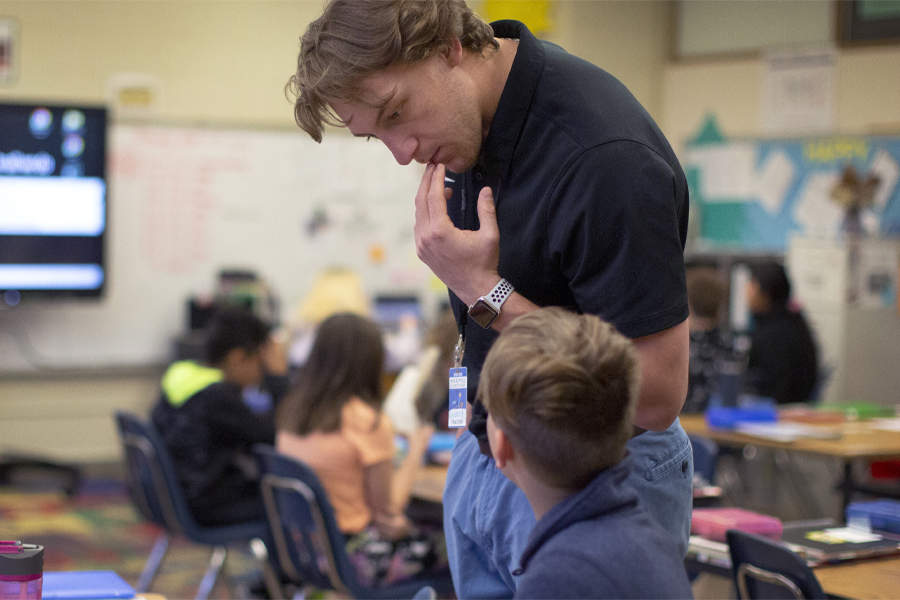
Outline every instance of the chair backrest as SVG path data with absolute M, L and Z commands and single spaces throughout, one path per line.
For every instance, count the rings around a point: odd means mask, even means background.
M 732 561 L 732 572 L 739 597 L 745 600 L 794 598 L 801 599 L 823 599 L 827 597 L 814 573 L 801 556 L 783 545 L 762 536 L 737 530 L 728 530 L 726 535 Z
M 330 589 L 357 597 L 361 596 L 362 588 L 345 549 L 345 539 L 337 524 L 332 506 L 322 485 L 312 469 L 301 462 L 279 453 L 270 445 L 254 445 L 253 450 L 260 468 L 261 488 L 280 566 L 283 572 L 293 580 L 322 589 Z
M 174 534 L 185 533 L 185 528 L 194 528 L 198 527 L 186 503 L 173 463 L 161 438 L 151 423 L 128 412 L 116 411 L 115 416 L 118 431 L 126 463 L 126 473 L 131 496 L 137 508 L 144 517 Z
M 713 484 L 715 475 L 719 449 L 717 444 L 710 439 L 697 436 L 689 436 L 693 452 L 693 457 L 694 473 L 702 476 L 709 484 Z
M 821 404 L 823 399 L 825 396 L 825 392 L 834 372 L 834 367 L 822 362 L 819 367 L 816 381 L 811 391 L 807 402 L 811 404 Z
M 425 586 L 420 588 L 413 597 L 412 600 L 436 600 L 437 596 L 436 590 L 429 586 Z

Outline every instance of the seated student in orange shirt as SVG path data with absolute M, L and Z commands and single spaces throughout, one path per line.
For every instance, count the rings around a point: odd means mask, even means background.
M 363 581 L 394 580 L 432 566 L 435 552 L 444 554 L 442 538 L 426 544 L 407 544 L 415 530 L 403 512 L 409 500 L 412 481 L 426 449 L 433 427 L 425 425 L 409 438 L 409 451 L 399 467 L 394 469 L 395 444 L 393 427 L 382 409 L 381 383 L 385 352 L 380 329 L 374 321 L 354 314 L 342 313 L 330 317 L 321 323 L 308 358 L 298 376 L 297 383 L 287 394 L 278 408 L 276 446 L 280 452 L 304 462 L 317 474 L 333 506 L 338 526 L 348 539 L 348 549 Z M 425 548 L 424 557 L 410 554 Z

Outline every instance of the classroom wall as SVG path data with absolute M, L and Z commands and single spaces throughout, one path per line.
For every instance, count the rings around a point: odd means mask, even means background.
M 291 105 L 280 92 L 294 68 L 300 33 L 321 8 L 318 1 L 237 1 L 233 2 L 165 1 L 23 1 L 3 2 L 0 13 L 18 20 L 20 46 L 18 79 L 12 86 L 0 87 L 0 98 L 26 98 L 104 102 L 109 78 L 122 73 L 148 74 L 158 80 L 160 93 L 156 116 L 160 120 L 286 126 L 292 125 Z
M 19 34 L 19 77 L 12 85 L 0 86 L 0 98 L 31 98 L 103 102 L 110 77 L 124 73 L 148 74 L 160 82 L 160 96 L 155 118 L 167 121 L 294 127 L 291 106 L 281 91 L 295 67 L 299 38 L 308 23 L 319 15 L 323 3 L 317 0 L 238 0 L 223 2 L 188 0 L 131 1 L 105 0 L 77 1 L 5 1 L 0 8 L 0 15 L 17 19 Z M 617 74 L 654 113 L 660 108 L 660 77 L 668 49 L 670 3 L 617 1 L 554 3 L 553 18 L 556 28 L 550 39 Z M 643 40 L 632 47 L 630 41 L 636 38 Z
M 765 50 L 791 48 L 782 37 L 767 47 L 771 38 L 764 35 L 748 36 L 747 31 L 757 30 L 766 19 L 745 14 L 743 20 L 733 21 L 734 14 L 752 5 L 770 20 L 793 11 L 806 11 L 811 19 L 798 21 L 797 47 L 827 47 L 833 43 L 835 2 L 770 1 L 766 2 L 684 2 L 690 11 L 703 12 L 706 19 L 717 10 L 730 12 L 728 21 L 733 24 L 691 48 L 703 47 L 708 53 L 672 61 L 664 68 L 662 126 L 677 152 L 683 153 L 687 141 L 694 138 L 707 115 L 714 115 L 723 135 L 732 138 L 768 138 L 762 124 L 761 105 L 766 64 Z M 834 73 L 834 135 L 900 134 L 900 44 L 836 49 Z M 863 400 L 888 405 L 896 404 L 895 364 L 891 362 L 900 352 L 900 321 L 892 308 L 879 311 L 849 310 L 845 336 L 840 337 L 842 367 L 825 363 L 832 373 L 824 393 L 825 401 Z M 739 45 L 749 38 L 760 39 L 761 51 L 747 52 Z M 833 322 L 817 331 L 821 346 L 829 342 Z M 829 317 L 813 314 L 813 322 Z M 744 24 L 742 29 L 734 27 L 735 21 Z M 818 33 L 812 30 L 809 22 L 814 22 Z M 683 32 L 676 25 L 677 36 Z
M 320 11 L 322 2 L 281 0 L 212 2 L 186 0 L 134 1 L 7 1 L 0 4 L 0 15 L 17 19 L 19 31 L 19 76 L 13 83 L 0 87 L 0 99 L 35 99 L 104 102 L 109 78 L 122 73 L 147 74 L 159 82 L 160 96 L 152 122 L 251 126 L 262 128 L 294 128 L 290 105 L 281 91 L 294 66 L 300 33 Z M 721 56 L 670 62 L 677 6 L 667 1 L 559 1 L 553 3 L 555 31 L 549 38 L 620 77 L 658 121 L 678 152 L 710 113 L 715 113 L 726 136 L 760 136 L 759 102 L 763 59 Z M 146 411 L 154 399 L 158 373 L 150 372 L 0 375 L 0 451 L 15 449 L 86 461 L 114 460 L 118 455 L 110 413 L 116 406 Z M 840 50 L 837 60 L 837 131 L 844 133 L 900 131 L 900 46 Z M 740 27 L 763 27 L 766 19 Z M 718 39 L 732 39 L 728 31 L 721 31 Z
M 706 114 L 714 114 L 727 137 L 763 137 L 760 113 L 761 88 L 765 65 L 762 58 L 725 58 L 713 61 L 690 61 L 666 65 L 664 74 L 662 123 L 667 136 L 678 149 L 683 149 L 684 143 L 695 136 Z M 840 49 L 836 58 L 835 133 L 842 134 L 900 133 L 900 45 L 868 48 Z
M 822 0 L 685 0 L 674 5 L 673 59 L 665 65 L 662 92 L 662 127 L 677 150 L 682 150 L 686 141 L 696 134 L 706 115 L 713 114 L 726 137 L 764 137 L 761 121 L 761 104 L 766 52 L 792 49 L 837 47 L 835 70 L 835 134 L 896 134 L 900 129 L 900 44 L 845 48 L 836 46 L 837 2 Z

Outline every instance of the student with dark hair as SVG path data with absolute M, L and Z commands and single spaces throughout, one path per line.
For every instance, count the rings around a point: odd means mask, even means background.
M 487 430 L 493 458 L 498 468 L 525 493 L 537 520 L 520 559 L 515 598 L 692 598 L 680 551 L 671 537 L 647 512 L 628 478 L 633 458 L 627 451 L 640 384 L 639 357 L 632 343 L 599 317 L 571 313 L 556 307 L 539 309 L 516 319 L 499 337 L 487 355 L 478 394 L 488 411 Z
M 256 414 L 244 403 L 244 388 L 266 381 L 275 399 L 279 398 L 287 388 L 286 365 L 282 350 L 269 339 L 269 327 L 248 311 L 228 308 L 220 310 L 212 319 L 207 329 L 207 364 L 191 361 L 179 361 L 172 364 L 162 378 L 160 399 L 152 412 L 152 420 L 169 451 L 190 508 L 199 524 L 210 526 L 224 525 L 264 519 L 264 509 L 249 449 L 255 443 L 274 443 L 275 431 L 270 416 Z
M 808 402 L 818 378 L 818 350 L 810 328 L 801 311 L 790 306 L 791 285 L 784 267 L 776 262 L 758 263 L 750 267 L 751 275 L 746 291 L 748 305 L 753 318 L 747 373 L 747 385 L 750 391 L 762 396 L 773 397 L 778 404 Z
M 412 561 L 422 559 L 418 567 L 425 568 L 432 548 L 425 539 L 428 553 L 417 558 L 410 555 L 410 546 L 401 544 L 397 555 L 398 545 L 389 543 L 408 540 L 414 526 L 403 512 L 409 500 L 413 478 L 426 450 L 434 426 L 426 425 L 410 436 L 408 452 L 398 468 L 394 468 L 395 446 L 393 426 L 382 410 L 384 399 L 381 388 L 385 352 L 381 330 L 372 319 L 349 313 L 339 313 L 328 318 L 319 325 L 308 359 L 298 374 L 296 383 L 284 398 L 277 412 L 277 450 L 306 464 L 318 475 L 333 507 L 338 526 L 348 539 L 348 549 L 362 580 L 370 584 L 398 577 L 399 561 L 410 559 L 401 569 L 413 569 Z
M 682 412 L 689 413 L 700 413 L 706 409 L 712 395 L 717 391 L 717 377 L 725 361 L 736 362 L 736 358 L 731 337 L 719 326 L 723 307 L 727 299 L 727 287 L 720 273 L 713 267 L 694 267 L 686 270 L 686 278 L 689 312 L 690 348 L 688 393 Z

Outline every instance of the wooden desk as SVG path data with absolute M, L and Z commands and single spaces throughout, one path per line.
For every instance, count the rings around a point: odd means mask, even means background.
M 413 482 L 411 493 L 412 497 L 424 500 L 438 503 L 442 503 L 442 495 L 446 480 L 448 467 L 445 465 L 431 464 L 420 467 Z
M 860 600 L 896 600 L 900 595 L 900 556 L 891 556 L 817 566 L 813 570 L 823 589 L 829 596 Z M 688 555 L 685 560 L 685 564 L 689 571 L 709 573 L 733 581 L 730 559 L 708 559 L 699 560 L 689 547 Z
M 900 497 L 899 493 L 863 485 L 854 481 L 852 465 L 856 459 L 876 459 L 900 457 L 900 432 L 875 429 L 866 421 L 849 421 L 842 424 L 823 426 L 840 429 L 841 437 L 836 439 L 801 438 L 793 441 L 785 442 L 744 434 L 729 430 L 708 427 L 702 415 L 682 415 L 680 419 L 683 427 L 688 434 L 709 438 L 722 445 L 740 447 L 750 444 L 835 458 L 843 462 L 844 472 L 841 488 L 843 497 L 841 519 L 843 519 L 843 511 L 849 503 L 853 492 L 857 491 L 895 497 Z M 895 595 L 900 597 L 900 591 Z
M 863 560 L 816 567 L 814 571 L 824 591 L 829 595 L 862 600 L 890 600 L 900 598 L 900 557 L 895 556 L 884 558 Z

